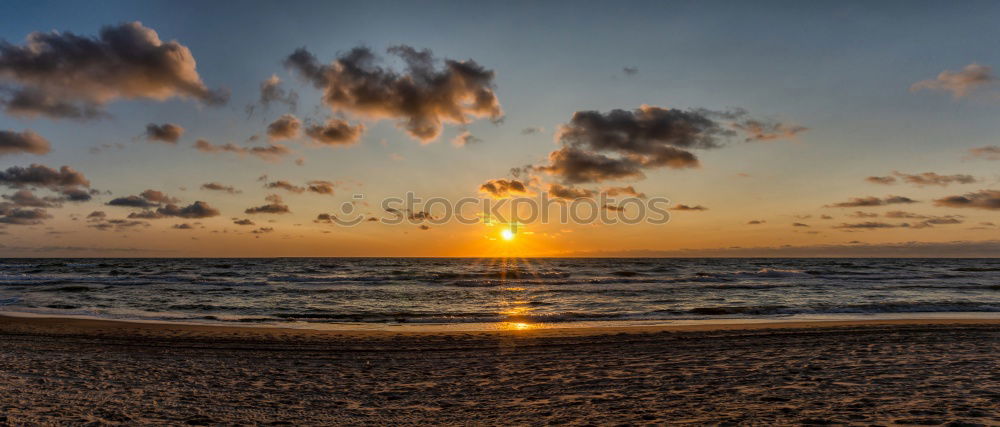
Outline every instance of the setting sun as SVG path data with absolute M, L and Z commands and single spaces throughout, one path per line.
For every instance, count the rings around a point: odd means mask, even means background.
M 512 230 L 508 229 L 505 229 L 501 231 L 501 236 L 503 240 L 510 241 L 514 240 L 515 236 L 515 234 Z

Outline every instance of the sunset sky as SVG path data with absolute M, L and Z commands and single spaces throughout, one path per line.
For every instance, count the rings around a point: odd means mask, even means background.
M 0 16 L 0 243 L 1 256 L 884 256 L 1000 256 L 1000 97 L 997 2 L 759 2 L 755 3 L 581 2 L 371 2 L 98 2 L 5 2 Z M 353 216 L 388 217 L 379 201 L 412 192 L 420 198 L 589 197 L 603 190 L 624 196 L 628 187 L 646 197 L 671 200 L 669 224 L 521 224 L 512 241 L 499 238 L 503 224 L 429 223 L 419 210 L 401 225 L 365 221 L 353 227 L 337 226 L 328 216 L 347 217 L 342 205 L 354 202 Z

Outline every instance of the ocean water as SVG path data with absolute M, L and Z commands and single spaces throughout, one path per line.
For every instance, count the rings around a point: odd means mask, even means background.
M 411 259 L 389 258 L 299 258 L 287 259 L 0 259 L 0 311 L 125 319 L 260 324 L 442 324 L 508 322 L 559 324 L 564 322 L 697 320 L 702 319 L 775 319 L 806 315 L 910 313 L 1000 313 L 1000 259 Z

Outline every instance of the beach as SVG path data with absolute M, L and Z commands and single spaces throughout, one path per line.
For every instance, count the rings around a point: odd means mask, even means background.
M 429 424 L 686 424 L 839 424 L 1000 425 L 1000 320 L 929 319 L 591 328 L 528 329 L 486 332 L 348 331 L 128 322 L 106 320 L 2 316 L 0 326 L 0 423 L 15 425 L 82 424 Z

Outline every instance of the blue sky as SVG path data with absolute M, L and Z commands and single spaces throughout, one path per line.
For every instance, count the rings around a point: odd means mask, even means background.
M 191 49 L 201 78 L 209 88 L 227 87 L 233 95 L 224 108 L 206 107 L 189 100 L 121 100 L 107 104 L 111 119 L 85 122 L 0 115 L 0 129 L 34 130 L 52 142 L 54 150 L 43 158 L 22 155 L 0 157 L 0 168 L 37 162 L 53 166 L 66 164 L 84 172 L 96 187 L 117 195 L 135 194 L 147 188 L 194 191 L 201 182 L 224 181 L 248 190 L 238 197 L 214 201 L 227 218 L 262 199 L 265 190 L 249 191 L 261 174 L 297 181 L 321 178 L 356 182 L 375 197 L 412 190 L 450 197 L 474 195 L 480 182 L 505 176 L 509 168 L 539 162 L 557 146 L 552 132 L 579 110 L 633 109 L 645 104 L 674 108 L 746 109 L 752 116 L 810 128 L 792 141 L 733 142 L 723 149 L 701 152 L 700 170 L 650 169 L 645 180 L 629 183 L 646 192 L 712 208 L 699 218 L 677 218 L 670 229 L 689 245 L 701 241 L 708 247 L 724 247 L 728 238 L 708 231 L 738 226 L 753 216 L 786 218 L 825 213 L 821 206 L 853 197 L 905 193 L 924 200 L 997 186 L 996 162 L 963 159 L 968 149 L 998 144 L 1000 103 L 993 92 L 957 99 L 938 91 L 910 92 L 911 84 L 969 64 L 1000 65 L 995 43 L 1000 4 L 993 2 L 503 2 L 106 2 L 10 2 L 3 4 L 0 39 L 19 45 L 31 31 L 66 31 L 93 36 L 102 26 L 139 20 L 165 40 L 175 40 Z M 302 96 L 296 116 L 321 121 L 331 114 L 316 89 L 284 69 L 281 61 L 298 47 L 306 47 L 324 63 L 359 45 L 380 53 L 398 43 L 432 50 L 437 58 L 470 59 L 495 72 L 495 90 L 506 116 L 500 125 L 477 119 L 466 128 L 483 142 L 458 149 L 447 142 L 463 129 L 449 125 L 436 143 L 421 146 L 388 120 L 366 122 L 368 131 L 355 147 L 297 147 L 304 166 L 198 153 L 189 146 L 197 139 L 241 144 L 285 111 L 277 107 L 248 119 L 243 107 L 256 101 L 260 82 L 275 73 Z M 863 182 L 866 176 L 885 175 L 895 170 L 908 173 L 973 174 L 981 179 L 978 185 L 942 188 L 877 187 Z M 146 123 L 179 123 L 188 130 L 178 147 L 147 143 L 141 137 Z M 769 244 L 832 244 L 857 239 L 830 231 L 826 239 L 789 234 Z M 868 236 L 872 241 L 947 240 L 947 233 L 892 234 Z M 961 211 L 984 223 L 996 211 Z M 292 222 L 308 222 L 318 209 L 303 209 Z M 91 148 L 115 142 L 125 146 L 92 154 Z M 653 241 L 629 242 L 630 249 L 647 249 Z M 31 233 L 19 228 L 13 235 L 27 242 Z M 543 127 L 544 133 L 522 135 L 528 127 Z M 625 75 L 623 67 L 637 67 L 637 75 Z M 762 237 L 740 237 L 742 246 Z M 927 214 L 945 214 L 929 206 Z

